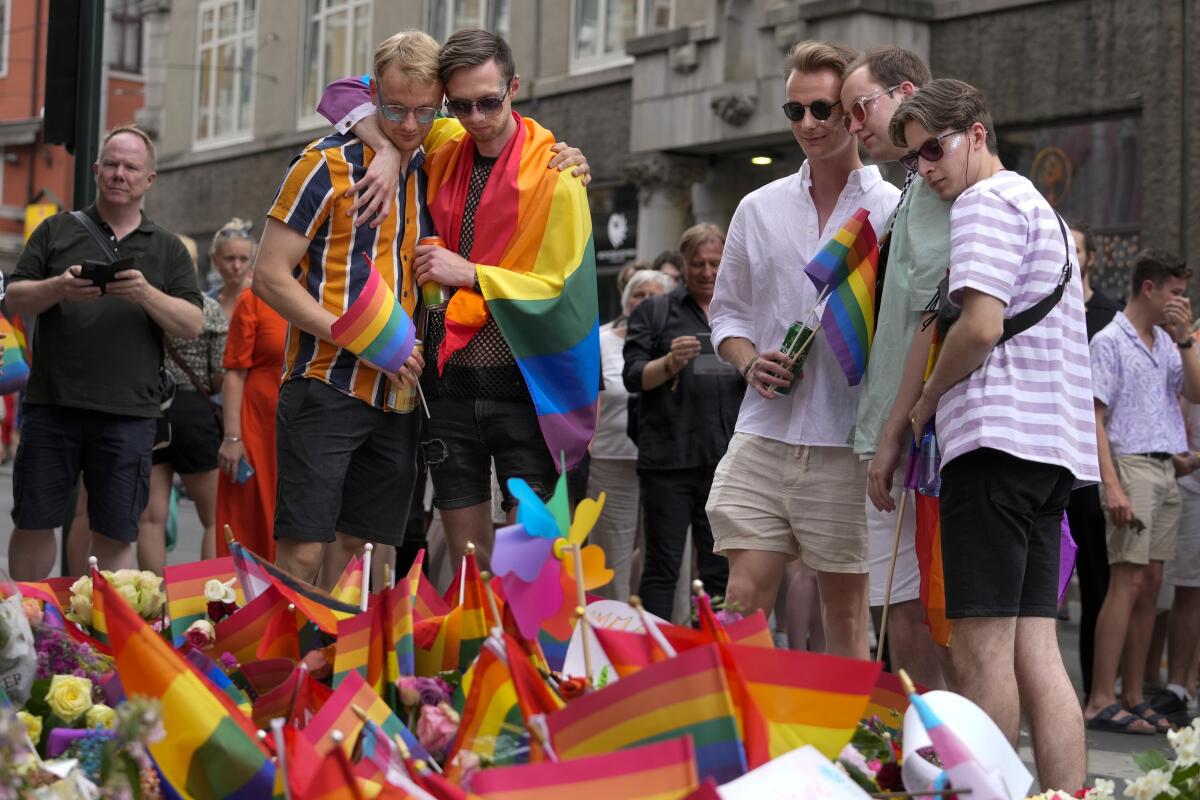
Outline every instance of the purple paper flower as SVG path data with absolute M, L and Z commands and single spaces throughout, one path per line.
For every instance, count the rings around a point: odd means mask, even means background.
M 235 656 L 231 653 L 226 651 L 221 654 L 218 660 L 224 670 L 228 672 L 232 672 L 238 668 L 238 662 Z

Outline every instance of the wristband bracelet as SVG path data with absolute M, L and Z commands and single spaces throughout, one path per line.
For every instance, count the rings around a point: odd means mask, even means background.
M 756 355 L 745 367 L 742 372 L 742 376 L 745 382 L 749 383 L 750 379 L 749 376 L 758 357 Z
M 241 442 L 242 438 L 239 436 L 225 436 L 223 441 L 235 442 L 233 443 Z
M 664 368 L 668 376 L 673 376 L 675 372 L 674 368 L 675 366 L 674 356 L 673 352 L 668 352 Z

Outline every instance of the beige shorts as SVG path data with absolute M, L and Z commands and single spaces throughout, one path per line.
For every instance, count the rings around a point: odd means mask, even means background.
M 736 433 L 716 470 L 706 509 L 714 535 L 714 551 L 747 550 L 778 552 L 797 559 L 816 571 L 836 573 L 863 574 L 868 572 L 867 526 L 864 505 L 867 463 L 860 461 L 851 448 L 793 445 L 748 434 Z
M 1110 518 L 1106 520 L 1106 531 L 1108 558 L 1109 564 L 1122 563 L 1145 565 L 1153 561 L 1168 561 L 1174 557 L 1182 504 L 1171 459 L 1161 460 L 1139 455 L 1114 456 L 1114 464 L 1122 487 L 1129 499 L 1135 518 L 1145 525 L 1144 531 L 1131 526 L 1115 527 Z M 1105 502 L 1104 491 L 1101 486 L 1101 503 Z

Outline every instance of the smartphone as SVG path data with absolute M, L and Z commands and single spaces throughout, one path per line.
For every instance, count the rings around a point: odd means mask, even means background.
M 700 354 L 714 354 L 715 352 L 712 344 L 711 333 L 707 332 L 695 334 L 699 341 L 700 345 Z
M 135 261 L 133 256 L 128 256 L 115 262 L 107 262 L 91 260 L 84 261 L 81 267 L 79 277 L 90 280 L 101 289 L 101 294 L 105 293 L 107 284 L 115 279 L 115 273 L 134 267 Z
M 244 456 L 240 458 L 237 467 L 236 482 L 240 484 L 244 484 L 250 480 L 256 472 Z

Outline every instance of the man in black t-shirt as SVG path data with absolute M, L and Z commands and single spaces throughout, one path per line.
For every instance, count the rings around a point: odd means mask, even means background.
M 57 552 L 52 530 L 61 522 L 72 489 L 82 471 L 92 535 L 91 551 L 106 570 L 132 567 L 132 543 L 137 539 L 137 521 L 147 501 L 152 450 L 161 402 L 160 375 L 163 333 L 183 338 L 195 338 L 202 330 L 202 300 L 189 254 L 177 237 L 143 216 L 140 202 L 156 177 L 154 145 L 143 131 L 130 126 L 115 129 L 105 137 L 94 170 L 98 196 L 95 204 L 83 210 L 87 222 L 67 212 L 42 221 L 18 258 L 5 301 L 8 312 L 37 316 L 21 439 L 14 468 L 13 534 L 9 546 L 9 570 L 16 580 L 39 580 L 51 573 Z M 116 270 L 106 282 L 103 275 L 116 254 Z

